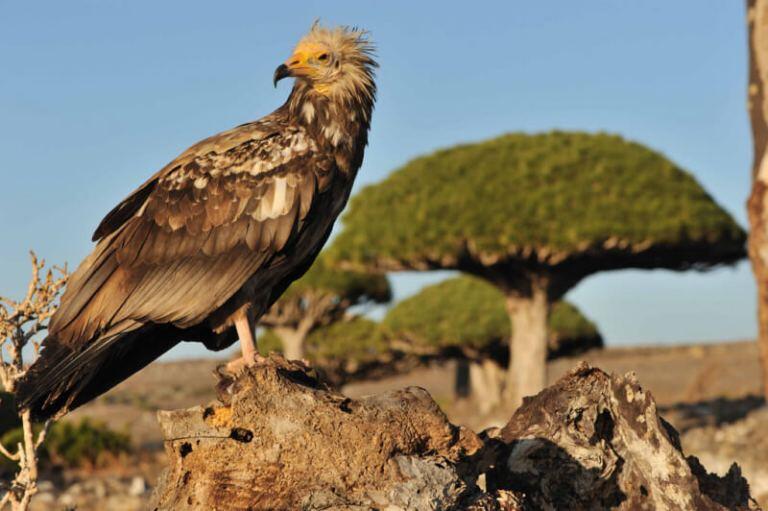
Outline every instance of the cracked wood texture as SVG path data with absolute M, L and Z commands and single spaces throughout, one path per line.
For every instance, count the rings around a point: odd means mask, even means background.
M 646 510 L 659 509 L 693 510 L 758 509 L 750 501 L 748 487 L 736 466 L 723 478 L 707 473 L 695 458 L 683 456 L 676 432 L 658 416 L 653 398 L 631 377 L 614 377 L 584 364 L 524 403 L 503 429 L 493 428 L 479 434 L 451 424 L 425 390 L 415 387 L 352 400 L 325 386 L 308 367 L 272 355 L 266 364 L 249 370 L 234 380 L 223 378 L 218 385 L 220 403 L 159 414 L 170 464 L 158 483 L 150 510 L 376 510 L 380 511 L 425 510 L 517 511 L 530 510 Z
M 159 509 L 277 510 L 316 509 L 448 509 L 458 505 L 465 491 L 460 460 L 475 454 L 483 444 L 473 432 L 451 425 L 426 391 L 415 387 L 353 401 L 327 388 L 309 375 L 301 365 L 273 356 L 268 364 L 252 369 L 233 382 L 225 380 L 219 385 L 221 404 L 172 412 L 160 412 L 160 420 L 166 440 L 166 450 L 172 463 L 157 491 L 155 507 Z

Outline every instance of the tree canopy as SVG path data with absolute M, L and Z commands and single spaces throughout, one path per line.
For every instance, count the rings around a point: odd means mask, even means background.
M 341 270 L 330 265 L 325 254 L 321 254 L 306 273 L 292 284 L 281 297 L 280 300 L 287 301 L 303 295 L 308 292 L 330 294 L 345 298 L 352 302 L 369 301 L 380 303 L 387 302 L 391 299 L 391 290 L 386 276 L 366 272 Z
M 493 344 L 499 345 L 511 336 L 510 320 L 505 307 L 504 296 L 497 288 L 481 279 L 466 275 L 446 280 L 424 288 L 418 293 L 394 305 L 382 321 L 382 327 L 387 337 L 400 338 L 417 344 L 436 348 L 457 347 L 467 347 L 482 350 Z M 582 315 L 576 307 L 567 302 L 559 301 L 554 304 L 549 319 L 549 337 L 548 341 L 550 354 L 558 352 L 564 346 L 596 347 L 602 344 L 600 335 L 595 324 Z
M 613 267 L 663 267 L 675 269 L 732 262 L 744 257 L 745 232 L 688 173 L 657 152 L 616 135 L 558 131 L 539 134 L 510 133 L 484 142 L 456 146 L 414 159 L 379 183 L 365 188 L 353 198 L 343 218 L 344 228 L 333 244 L 334 256 L 349 263 L 385 269 L 465 268 L 469 265 L 487 266 L 515 261 L 551 266 L 576 258 L 613 256 Z M 598 265 L 583 273 L 606 269 Z

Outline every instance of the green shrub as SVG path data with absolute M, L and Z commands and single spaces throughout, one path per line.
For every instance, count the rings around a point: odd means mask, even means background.
M 56 423 L 52 425 L 40 453 L 40 459 L 45 463 L 54 463 L 69 468 L 89 466 L 96 465 L 106 455 L 116 455 L 131 451 L 130 437 L 126 434 L 114 431 L 101 422 L 93 421 L 88 418 L 83 418 L 77 423 L 66 421 Z M 17 443 L 22 441 L 23 435 L 22 428 L 18 427 L 4 433 L 0 439 L 2 443 L 13 451 Z M 5 464 L 2 468 L 7 469 L 9 464 Z M 37 431 L 41 426 L 36 426 Z

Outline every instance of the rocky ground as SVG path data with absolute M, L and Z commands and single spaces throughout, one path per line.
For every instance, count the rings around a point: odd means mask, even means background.
M 640 382 L 653 394 L 663 414 L 681 433 L 685 453 L 697 455 L 708 469 L 724 474 L 733 461 L 738 461 L 752 486 L 752 493 L 764 506 L 768 504 L 768 439 L 764 434 L 768 426 L 768 411 L 758 397 L 759 388 L 757 350 L 752 342 L 655 348 L 614 348 L 588 353 L 573 359 L 558 359 L 550 365 L 550 378 L 553 382 L 582 359 L 609 372 L 623 373 L 635 371 Z M 159 409 L 178 409 L 214 400 L 212 372 L 218 362 L 210 360 L 192 360 L 153 365 L 101 398 L 77 411 L 73 416 L 90 416 L 108 423 L 113 428 L 130 432 L 137 453 L 107 469 L 68 474 L 58 474 L 42 484 L 34 509 L 113 509 L 117 511 L 143 508 L 158 474 L 164 464 L 155 412 Z M 506 422 L 510 414 L 506 409 L 484 416 L 479 415 L 471 399 L 453 400 L 453 364 L 446 363 L 416 370 L 408 374 L 373 382 L 363 382 L 349 385 L 343 390 L 351 398 L 415 384 L 426 388 L 446 412 L 452 422 L 469 426 L 476 430 Z

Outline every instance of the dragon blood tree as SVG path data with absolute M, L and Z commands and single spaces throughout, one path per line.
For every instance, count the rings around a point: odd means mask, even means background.
M 494 286 L 474 276 L 464 275 L 424 287 L 420 292 L 397 303 L 388 311 L 382 322 L 382 329 L 389 340 L 413 346 L 414 351 L 452 353 L 463 361 L 469 361 L 469 377 L 471 390 L 482 411 L 487 412 L 502 402 L 503 366 L 508 361 L 508 350 L 503 349 L 511 334 L 510 322 L 505 307 L 505 296 Z M 602 347 L 602 339 L 595 325 L 573 305 L 564 301 L 558 301 L 553 306 L 548 319 L 547 350 L 548 358 L 579 353 L 594 348 Z
M 305 343 L 308 335 L 318 328 L 340 320 L 351 307 L 368 303 L 387 303 L 391 298 L 391 290 L 386 276 L 356 271 L 337 270 L 329 266 L 326 259 L 321 255 L 303 277 L 294 282 L 281 297 L 260 320 L 260 326 L 268 328 L 279 337 L 283 346 L 283 353 L 287 359 L 303 359 L 305 354 Z
M 584 278 L 596 272 L 628 268 L 684 270 L 704 270 L 720 264 L 731 264 L 745 257 L 745 232 L 688 173 L 657 152 L 614 135 L 571 132 L 553 132 L 542 134 L 508 134 L 485 142 L 452 147 L 411 161 L 382 182 L 366 188 L 354 197 L 344 217 L 345 227 L 334 243 L 334 256 L 349 266 L 380 270 L 417 270 L 456 269 L 487 279 L 505 293 L 507 310 L 515 329 L 510 341 L 511 362 L 506 380 L 513 404 L 542 389 L 546 379 L 547 316 L 551 305 Z

